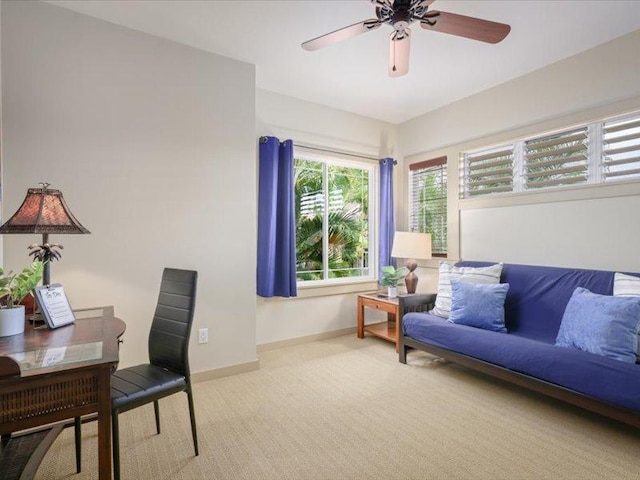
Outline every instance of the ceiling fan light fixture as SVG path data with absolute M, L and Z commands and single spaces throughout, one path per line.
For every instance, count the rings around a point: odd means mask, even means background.
M 402 76 L 407 74 L 409 70 L 409 62 L 410 44 L 411 30 L 408 28 L 401 32 L 397 31 L 392 32 L 390 36 L 389 55 L 389 76 L 394 77 Z

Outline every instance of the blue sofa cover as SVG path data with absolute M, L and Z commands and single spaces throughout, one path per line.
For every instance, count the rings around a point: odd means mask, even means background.
M 627 409 L 640 411 L 640 365 L 628 363 L 581 351 L 555 346 L 555 341 L 566 305 L 576 287 L 584 287 L 595 293 L 612 295 L 614 272 L 505 264 L 500 282 L 511 284 L 505 303 L 505 319 L 508 333 L 500 333 L 451 323 L 444 319 L 427 313 L 408 313 L 402 317 L 403 334 L 424 343 L 462 354 L 569 389 L 595 399 Z M 459 262 L 458 266 L 488 266 L 491 262 Z

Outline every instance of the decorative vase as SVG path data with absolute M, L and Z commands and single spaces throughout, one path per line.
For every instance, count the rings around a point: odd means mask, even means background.
M 388 298 L 396 298 L 398 295 L 397 286 L 389 286 L 388 289 Z
M 5 337 L 20 334 L 24 332 L 25 324 L 25 309 L 24 305 L 11 308 L 0 308 L 0 337 Z

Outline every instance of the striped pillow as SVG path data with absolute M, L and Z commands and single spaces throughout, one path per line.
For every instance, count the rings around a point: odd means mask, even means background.
M 616 272 L 614 276 L 614 285 L 613 292 L 614 296 L 640 296 L 640 277 L 637 277 Z M 639 330 L 637 358 L 640 360 L 640 332 Z
M 441 261 L 439 271 L 439 282 L 436 300 L 434 308 L 430 313 L 444 318 L 448 318 L 451 310 L 451 303 L 452 293 L 451 280 L 456 279 L 463 282 L 481 284 L 496 284 L 500 283 L 500 277 L 502 272 L 503 264 L 501 263 L 485 267 L 456 267 Z
M 637 277 L 616 272 L 614 276 L 613 296 L 640 296 L 640 277 Z

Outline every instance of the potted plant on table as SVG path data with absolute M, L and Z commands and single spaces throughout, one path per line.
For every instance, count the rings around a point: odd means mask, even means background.
M 19 273 L 8 272 L 6 275 L 1 267 L 0 270 L 0 337 L 4 337 L 19 334 L 24 332 L 25 317 L 25 306 L 19 304 L 38 284 L 42 278 L 43 268 L 43 263 L 39 260 L 26 267 Z
M 389 266 L 383 266 L 381 270 L 382 270 L 382 275 L 380 281 L 380 285 L 388 287 L 388 298 L 397 298 L 397 287 L 399 283 L 407 274 L 408 270 L 404 267 L 397 269 L 393 266 Z

